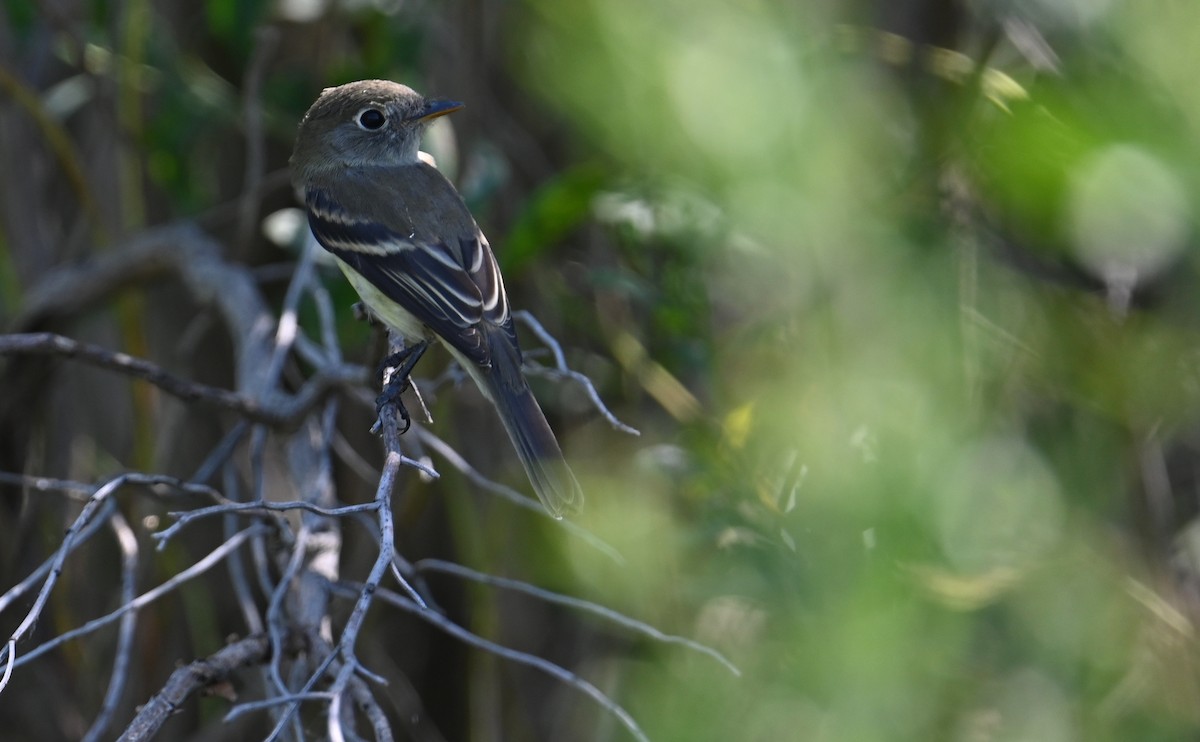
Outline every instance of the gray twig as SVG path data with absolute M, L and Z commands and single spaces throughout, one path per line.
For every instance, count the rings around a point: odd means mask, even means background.
M 145 381 L 184 401 L 202 403 L 236 413 L 253 421 L 274 426 L 289 426 L 303 416 L 328 393 L 339 386 L 360 383 L 359 368 L 344 370 L 338 367 L 327 367 L 314 375 L 293 398 L 279 396 L 275 403 L 267 403 L 224 389 L 182 379 L 169 373 L 156 364 L 99 346 L 52 333 L 0 334 L 0 355 L 17 354 L 53 355 L 81 360 L 99 367 L 120 372 Z
M 480 583 L 520 592 L 550 603 L 561 605 L 592 614 L 661 642 L 678 644 L 713 658 L 736 676 L 741 676 L 741 670 L 717 650 L 685 637 L 665 633 L 650 625 L 593 602 L 549 591 L 525 582 L 483 573 L 464 566 L 438 559 L 422 559 L 413 564 L 417 572 L 431 571 L 454 575 Z
M 586 391 L 594 406 L 614 428 L 631 435 L 640 436 L 640 431 L 620 421 L 608 408 L 601 399 L 592 381 L 587 375 L 569 368 L 560 344 L 528 310 L 518 310 L 513 312 L 513 317 L 527 326 L 552 353 L 556 363 L 552 370 L 530 363 L 526 363 L 526 371 L 535 374 L 570 379 L 581 385 Z
M 424 427 L 413 424 L 412 428 L 421 442 L 443 458 L 470 481 L 481 488 L 498 495 L 511 503 L 548 519 L 603 553 L 618 564 L 625 564 L 625 559 L 617 549 L 586 529 L 567 519 L 555 519 L 537 501 L 522 495 L 518 491 L 487 478 L 467 462 L 458 451 Z
M 563 667 L 541 657 L 509 648 L 472 633 L 443 615 L 421 607 L 408 598 L 390 590 L 377 589 L 375 596 L 411 614 L 467 644 L 508 660 L 534 668 L 587 695 L 613 716 L 640 742 L 650 742 L 648 738 L 630 714 L 598 688 L 586 680 Z M 332 587 L 335 594 L 351 595 L 368 587 L 349 584 L 339 584 Z
M 251 537 L 262 534 L 264 528 L 258 524 L 239 532 L 191 566 L 177 573 L 157 587 L 130 601 L 124 603 L 113 611 L 101 617 L 89 621 L 79 628 L 63 633 L 40 645 L 33 650 L 15 660 L 14 665 L 20 666 L 65 643 L 74 639 L 91 633 L 115 621 L 128 613 L 137 611 L 179 587 L 186 582 L 204 573 Z
M 0 596 L 0 613 L 29 591 L 37 582 L 41 580 L 50 572 L 65 547 L 60 545 L 59 549 L 23 580 Z M 103 525 L 111 514 L 115 506 L 110 500 L 104 506 L 95 518 L 90 521 L 79 533 L 72 546 L 66 549 L 68 553 L 81 546 L 89 540 Z M 1 689 L 4 683 L 0 683 Z
M 96 742 L 104 737 L 125 687 L 134 646 L 135 630 L 137 622 L 137 612 L 131 611 L 121 617 L 111 676 L 101 708 L 82 740 L 86 742 Z M 126 604 L 132 602 L 136 595 L 136 577 L 139 551 L 137 537 L 120 512 L 113 512 L 108 521 L 114 531 L 122 556 L 122 574 L 120 602 Z
M 187 698 L 197 691 L 223 680 L 240 668 L 261 664 L 268 656 L 270 646 L 265 634 L 255 634 L 228 645 L 207 658 L 195 661 L 174 671 L 161 691 L 140 708 L 135 718 L 120 737 L 118 742 L 147 742 L 156 737 L 166 720 L 179 709 Z
M 230 502 L 226 501 L 221 504 L 187 511 L 172 511 L 167 514 L 178 519 L 172 526 L 151 535 L 160 543 L 156 547 L 160 550 L 189 523 L 195 520 L 216 515 L 237 514 L 262 515 L 272 513 L 300 510 L 331 517 L 338 517 L 354 513 L 378 509 L 375 502 L 329 508 L 302 501 L 268 501 Z
M 0 657 L 5 663 L 4 675 L 0 682 L 0 693 L 6 687 L 13 669 L 18 663 L 16 650 L 18 642 L 31 631 L 39 618 L 61 573 L 67 557 L 73 549 L 83 529 L 94 516 L 109 496 L 125 483 L 129 475 L 121 475 L 109 481 L 94 492 L 66 533 L 54 559 L 48 574 L 35 600 L 34 604 L 17 628 L 12 632 L 4 649 L 0 651 Z

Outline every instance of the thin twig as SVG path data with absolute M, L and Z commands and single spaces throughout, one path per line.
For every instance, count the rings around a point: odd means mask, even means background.
M 233 552 L 225 564 L 230 576 L 230 583 L 250 634 L 261 634 L 265 629 L 265 623 L 253 598 L 249 578 L 246 572 L 245 560 L 240 552 Z M 225 466 L 222 471 L 226 491 L 232 493 L 237 492 L 237 478 L 233 466 Z M 230 538 L 237 530 L 237 520 L 231 512 L 222 519 L 222 527 L 224 538 Z
M 189 523 L 195 520 L 216 515 L 233 514 L 265 515 L 270 513 L 300 510 L 331 517 L 338 517 L 354 513 L 375 510 L 379 506 L 374 502 L 328 508 L 301 501 L 255 501 L 251 502 L 229 502 L 188 511 L 172 511 L 167 514 L 179 520 L 168 528 L 150 535 L 160 543 L 156 547 L 160 550 Z
M 230 429 L 191 476 L 188 481 L 194 483 L 207 483 L 223 466 L 229 459 L 249 429 L 248 423 L 244 420 L 238 420 Z
M 556 519 L 551 515 L 536 501 L 511 488 L 487 478 L 467 462 L 458 451 L 423 426 L 414 425 L 412 428 L 422 443 L 439 455 L 474 484 L 507 500 L 511 503 L 548 519 L 603 553 L 618 564 L 625 565 L 625 559 L 617 549 L 586 529 L 567 519 Z
M 534 668 L 587 695 L 613 716 L 640 742 L 650 742 L 648 738 L 630 714 L 598 688 L 583 678 L 561 666 L 538 656 L 503 646 L 473 633 L 441 614 L 422 608 L 406 597 L 388 589 L 379 589 L 374 593 L 377 597 L 424 621 L 467 644 L 508 660 Z M 332 587 L 333 593 L 345 596 L 352 595 L 366 587 L 349 584 L 339 584 Z
M 513 312 L 513 317 L 527 326 L 552 353 L 555 360 L 555 368 L 551 371 L 535 364 L 527 364 L 527 372 L 543 375 L 569 378 L 583 386 L 594 406 L 614 428 L 631 435 L 640 436 L 640 431 L 620 421 L 608 408 L 601 399 L 591 379 L 583 373 L 570 369 L 567 364 L 560 344 L 528 310 L 518 310 Z
M 80 360 L 99 367 L 120 372 L 147 382 L 184 401 L 201 403 L 232 412 L 259 423 L 276 426 L 290 425 L 304 415 L 327 393 L 340 385 L 360 382 L 357 369 L 340 372 L 329 366 L 316 375 L 291 399 L 280 397 L 275 404 L 267 404 L 232 391 L 179 378 L 156 364 L 99 346 L 52 333 L 26 333 L 0 336 L 0 355 L 19 354 L 53 355 Z
M 86 742 L 95 742 L 103 738 L 108 729 L 127 682 L 134 644 L 137 614 L 132 611 L 121 617 L 109 684 L 99 712 L 82 740 Z M 139 551 L 137 537 L 120 512 L 114 512 L 108 520 L 115 534 L 122 556 L 121 604 L 132 602 L 136 595 L 136 578 Z
M 717 650 L 685 637 L 665 633 L 649 624 L 634 619 L 604 606 L 585 600 L 546 590 L 522 581 L 492 575 L 477 571 L 464 566 L 438 559 L 422 559 L 412 565 L 419 572 L 431 571 L 454 575 L 477 582 L 523 593 L 549 603 L 565 606 L 595 615 L 660 642 L 678 644 L 713 658 L 737 677 L 742 673 L 735 665 Z
M 267 621 L 268 633 L 271 643 L 271 658 L 268 668 L 268 675 L 279 695 L 286 695 L 291 691 L 283 677 L 282 666 L 283 659 L 282 652 L 287 632 L 287 626 L 284 615 L 285 608 L 284 601 L 302 564 L 306 552 L 308 531 L 303 525 L 298 532 L 289 560 L 271 596 L 267 612 Z M 291 724 L 293 737 L 298 740 L 303 738 L 299 717 L 294 717 Z
M 380 532 L 379 552 L 353 610 L 347 620 L 339 640 L 336 654 L 331 654 L 312 675 L 301 692 L 308 692 L 325 672 L 335 656 L 340 655 L 343 663 L 329 691 L 337 697 L 345 692 L 351 675 L 359 666 L 354 649 L 373 597 L 391 564 L 394 550 L 394 526 L 391 508 L 391 494 L 400 468 L 406 458 L 401 454 L 399 443 L 400 436 L 396 408 L 386 404 L 378 416 L 382 426 L 386 456 L 376 492 L 377 516 Z M 267 740 L 275 740 L 298 709 L 299 701 L 288 705 Z M 331 714 L 331 723 L 337 717 Z
M 39 567 L 23 580 L 0 596 L 0 613 L 25 594 L 52 569 L 63 548 L 61 545 L 58 551 L 45 560 Z M 77 549 L 89 540 L 105 523 L 115 507 L 110 500 L 93 520 L 87 524 L 77 537 L 71 550 Z
M 239 704 L 228 712 L 223 719 L 227 722 L 247 713 L 285 705 L 298 704 L 313 701 L 330 701 L 332 694 L 326 691 L 303 691 Z
M 32 607 L 10 637 L 4 650 L 0 650 L 0 654 L 6 663 L 4 678 L 0 682 L 0 693 L 4 690 L 11 675 L 11 669 L 17 665 L 16 649 L 18 642 L 31 631 L 39 618 L 61 573 L 67 557 L 73 549 L 83 529 L 101 507 L 109 496 L 125 483 L 128 475 L 122 475 L 112 479 L 94 492 L 66 533 L 42 587 L 38 594 Z
M 130 612 L 138 611 L 163 596 L 178 588 L 183 584 L 207 571 L 250 538 L 263 533 L 266 529 L 260 525 L 253 525 L 239 532 L 212 551 L 199 561 L 174 575 L 162 584 L 130 601 L 124 603 L 113 611 L 101 617 L 89 621 L 79 628 L 61 634 L 40 645 L 26 654 L 16 659 L 15 666 L 21 666 L 71 640 L 91 633 L 115 621 Z
M 6 484 L 44 492 L 61 491 L 74 499 L 86 500 L 95 489 L 95 485 L 81 482 L 44 477 L 26 475 L 8 472 L 0 472 L 0 484 Z

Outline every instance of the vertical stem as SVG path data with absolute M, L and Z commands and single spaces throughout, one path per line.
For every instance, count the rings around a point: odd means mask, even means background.
M 122 214 L 120 232 L 127 233 L 143 227 L 146 219 L 142 187 L 142 169 L 137 147 L 142 140 L 142 108 L 139 79 L 143 64 L 144 48 L 149 29 L 150 11 L 148 0 L 128 0 L 120 6 L 122 14 L 118 21 L 120 38 L 113 71 L 116 76 L 118 125 L 123 135 L 119 140 L 119 183 Z M 156 392 L 150 385 L 134 384 L 132 388 L 133 436 L 132 468 L 153 469 L 154 440 L 151 415 Z M 139 293 L 127 293 L 118 298 L 116 305 L 118 323 L 124 344 L 130 354 L 141 357 L 150 357 L 143 319 L 146 314 L 145 298 Z

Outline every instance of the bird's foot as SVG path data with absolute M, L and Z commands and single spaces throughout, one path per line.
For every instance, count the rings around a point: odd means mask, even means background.
M 401 395 L 411 386 L 411 372 L 429 345 L 428 341 L 422 341 L 385 358 L 376 372 L 381 382 L 386 379 L 383 390 L 376 400 L 377 413 L 381 412 L 386 405 L 394 405 L 404 424 L 401 434 L 405 433 L 411 428 L 411 418 L 401 399 Z

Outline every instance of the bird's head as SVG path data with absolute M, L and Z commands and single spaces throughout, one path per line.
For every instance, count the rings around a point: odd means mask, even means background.
M 389 81 L 366 80 L 325 89 L 301 121 L 291 162 L 295 179 L 300 183 L 314 175 L 331 170 L 370 165 L 389 166 L 413 164 L 417 163 L 421 135 L 428 124 L 434 119 L 462 108 L 462 103 L 437 99 L 428 100 L 407 86 Z

